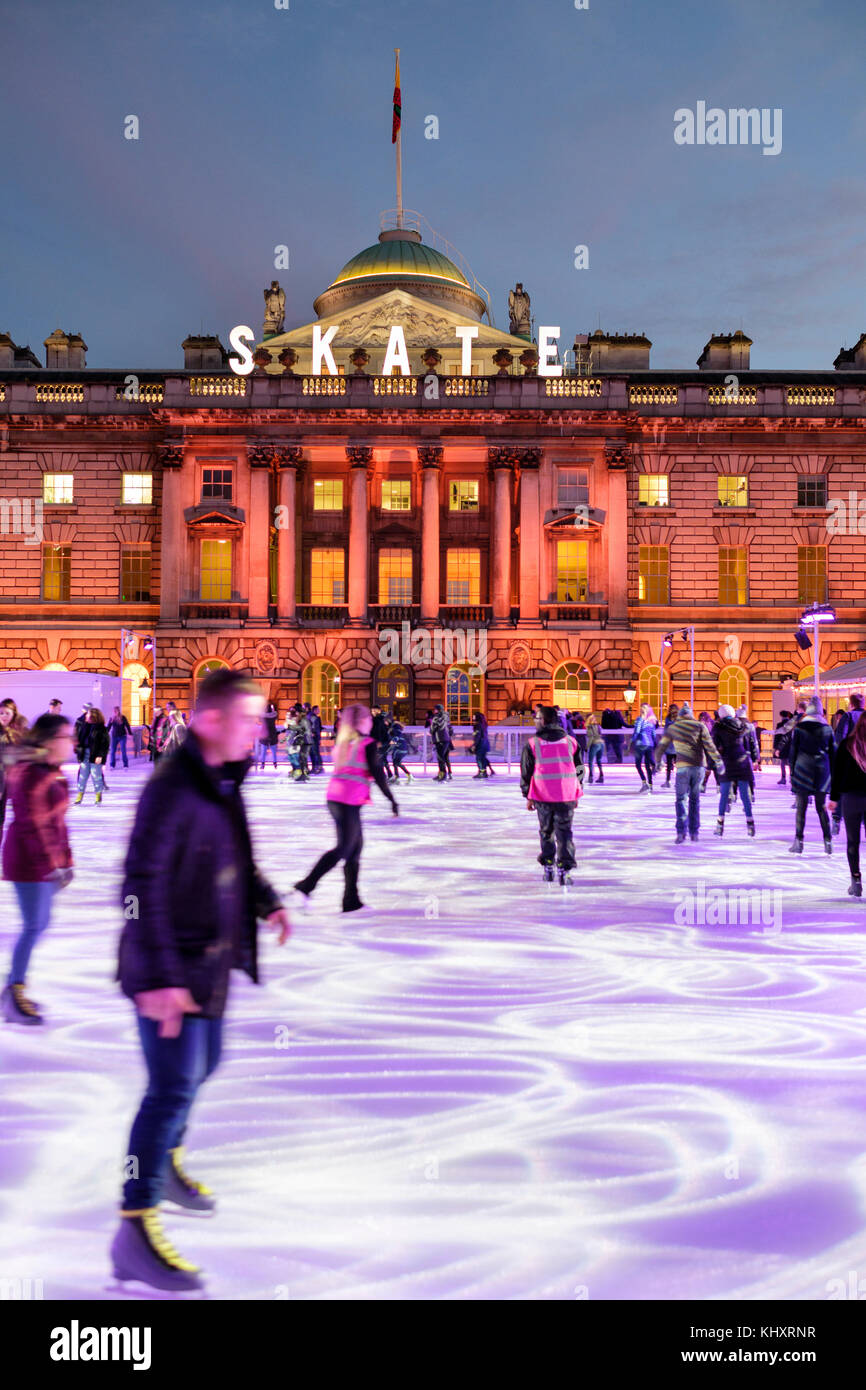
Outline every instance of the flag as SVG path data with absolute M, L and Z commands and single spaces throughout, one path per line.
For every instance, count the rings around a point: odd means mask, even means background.
M 396 142 L 398 132 L 401 126 L 401 94 L 399 60 L 399 56 L 397 56 L 396 61 L 395 84 L 393 102 L 392 139 L 392 143 Z

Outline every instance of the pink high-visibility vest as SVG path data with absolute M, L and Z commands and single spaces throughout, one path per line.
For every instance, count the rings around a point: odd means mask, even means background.
M 543 740 L 534 736 L 530 741 L 535 759 L 535 765 L 529 788 L 528 799 L 532 801 L 565 803 L 576 802 L 582 794 L 573 760 L 577 741 L 569 735 L 563 739 L 555 740 Z
M 327 788 L 326 799 L 352 805 L 361 805 L 370 801 L 370 786 L 371 778 L 366 759 L 366 747 L 374 741 L 368 736 L 357 740 L 345 762 L 339 770 L 333 773 Z

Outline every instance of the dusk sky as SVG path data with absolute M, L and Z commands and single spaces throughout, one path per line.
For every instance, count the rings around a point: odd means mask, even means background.
M 83 334 L 90 367 L 180 368 L 182 338 L 203 330 L 227 340 L 231 326 L 245 322 L 261 333 L 264 286 L 276 276 L 287 291 L 286 328 L 311 321 L 313 300 L 352 255 L 377 239 L 380 211 L 395 204 L 391 111 L 395 45 L 402 50 L 404 201 L 458 247 L 490 292 L 497 326 L 508 330 L 507 292 L 520 279 L 531 294 L 535 324 L 561 325 L 563 349 L 578 331 L 646 332 L 653 342 L 653 367 L 692 367 L 710 333 L 743 328 L 753 339 L 753 368 L 830 368 L 835 354 L 865 331 L 866 192 L 864 188 L 866 7 L 861 0 L 594 1 L 582 12 L 569 0 L 438 0 L 293 0 L 284 12 L 268 0 L 50 0 L 30 5 L 1 0 L 3 68 L 0 115 L 5 138 L 0 225 L 0 328 L 44 358 L 43 340 L 56 328 Z M 766 156 L 759 145 L 676 145 L 673 112 L 700 102 L 712 107 L 782 108 L 782 152 Z M 290 247 L 290 270 L 273 270 L 274 246 Z M 139 116 L 140 140 L 124 139 L 124 119 Z M 589 269 L 573 268 L 577 244 L 589 246 Z M 428 115 L 439 117 L 439 140 L 424 138 Z

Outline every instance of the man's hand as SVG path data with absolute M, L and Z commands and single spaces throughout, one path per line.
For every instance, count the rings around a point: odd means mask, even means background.
M 528 799 L 527 799 L 526 803 L 526 807 L 529 812 L 534 811 L 535 807 L 534 802 Z
M 279 930 L 278 944 L 283 946 L 288 939 L 291 932 L 291 925 L 287 910 L 285 908 L 281 908 L 271 914 L 265 919 L 268 926 L 275 930 Z
M 838 803 L 829 799 L 827 803 L 828 808 L 831 813 L 836 813 Z
M 171 1038 L 179 1036 L 184 1014 L 201 1012 L 201 1008 L 194 1000 L 189 990 L 184 987 L 168 987 L 149 991 L 144 991 L 135 995 L 136 1006 L 143 1017 L 158 1021 L 160 1025 L 158 1032 L 160 1037 Z

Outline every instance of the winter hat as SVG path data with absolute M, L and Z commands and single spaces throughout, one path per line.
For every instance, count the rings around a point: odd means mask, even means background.
M 685 701 L 680 704 L 679 711 L 680 715 L 685 715 L 693 718 L 693 712 L 690 703 Z
M 718 712 L 719 716 L 723 718 L 728 717 L 734 717 L 735 713 L 734 708 L 727 704 L 719 705 Z
M 808 719 L 815 719 L 825 723 L 822 700 L 818 697 L 814 697 L 808 703 L 804 717 Z

